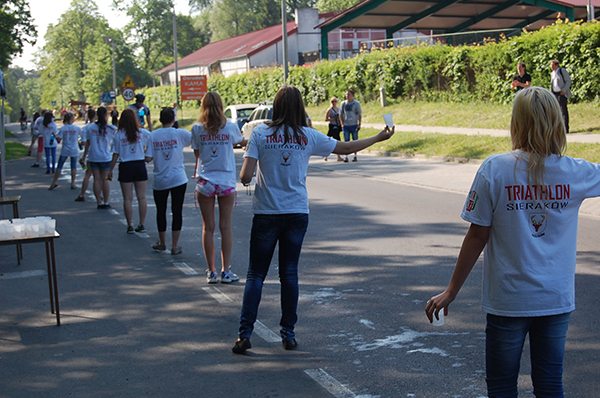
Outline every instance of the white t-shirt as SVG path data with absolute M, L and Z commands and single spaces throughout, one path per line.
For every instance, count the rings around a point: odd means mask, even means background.
M 56 124 L 54 122 L 50 122 L 47 127 L 42 124 L 40 125 L 39 130 L 43 137 L 44 144 L 44 148 L 56 148 L 58 145 L 56 138 L 52 138 L 52 134 L 58 131 Z
M 151 147 L 154 166 L 153 190 L 167 190 L 187 183 L 188 179 L 183 162 L 184 160 L 183 153 L 184 147 L 191 145 L 191 132 L 184 129 L 177 129 L 170 127 L 157 129 L 150 133 L 151 139 Z
M 483 162 L 475 178 L 461 216 L 466 221 L 483 226 L 491 226 L 490 238 L 484 250 L 484 266 L 482 306 L 485 312 L 500 316 L 523 317 L 546 316 L 566 313 L 575 310 L 575 296 L 574 289 L 578 212 L 583 199 L 600 195 L 600 165 L 565 156 L 552 155 L 545 160 L 546 174 L 542 186 L 528 184 L 526 161 L 520 160 L 515 170 L 516 156 L 520 155 L 527 160 L 527 154 L 519 151 L 489 157 Z
M 78 140 L 82 133 L 82 129 L 78 126 L 71 124 L 66 124 L 59 129 L 55 137 L 62 138 L 61 145 L 62 145 L 61 152 L 60 156 L 75 157 L 79 157 L 79 151 Z
M 306 180 L 309 159 L 311 155 L 323 157 L 329 155 L 335 148 L 337 141 L 311 128 L 305 127 L 301 129 L 306 137 L 300 137 L 301 144 L 295 142 L 292 132 L 290 130 L 291 142 L 284 143 L 284 136 L 281 129 L 273 136 L 273 130 L 265 124 L 261 124 L 253 129 L 244 157 L 258 159 L 258 165 L 255 194 L 253 202 L 253 213 L 258 214 L 276 214 L 309 213 Z
M 144 160 L 146 156 L 152 157 L 152 150 L 150 146 L 150 134 L 148 130 L 140 128 L 137 134 L 137 142 L 132 144 L 128 140 L 124 130 L 118 130 L 113 137 L 112 152 L 113 154 L 117 153 L 123 162 L 126 162 Z
M 41 127 L 43 127 L 43 116 L 39 116 L 34 122 L 33 127 L 33 133 L 34 135 L 38 135 L 41 134 Z
M 235 155 L 233 149 L 233 145 L 242 141 L 243 137 L 237 124 L 229 122 L 216 134 L 212 135 L 205 131 L 203 123 L 196 123 L 192 128 L 192 148 L 199 151 L 198 168 L 198 174 L 200 178 L 207 180 L 213 184 L 222 185 L 229 187 L 236 187 L 236 182 Z
M 117 128 L 111 124 L 106 124 L 104 129 L 101 132 L 98 124 L 94 122 L 84 128 L 84 141 L 89 141 L 90 145 L 88 151 L 88 162 L 108 162 L 112 160 L 111 145 L 114 134 Z

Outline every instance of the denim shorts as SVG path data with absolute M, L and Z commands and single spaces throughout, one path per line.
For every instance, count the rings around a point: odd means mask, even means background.
M 59 171 L 61 171 L 65 162 L 68 157 L 69 156 L 65 156 L 61 155 L 59 158 L 57 169 Z M 71 169 L 72 170 L 76 170 L 77 168 L 77 163 L 78 157 L 75 156 L 75 157 L 72 156 L 70 161 Z
M 103 162 L 91 162 L 90 160 L 89 165 L 89 166 L 91 170 L 108 171 L 110 170 L 111 161 Z

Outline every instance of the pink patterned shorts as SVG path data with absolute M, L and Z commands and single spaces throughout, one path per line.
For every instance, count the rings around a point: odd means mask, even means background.
M 202 195 L 210 198 L 215 197 L 223 197 L 236 192 L 236 187 L 230 187 L 213 184 L 206 180 L 199 178 L 195 190 L 196 192 Z

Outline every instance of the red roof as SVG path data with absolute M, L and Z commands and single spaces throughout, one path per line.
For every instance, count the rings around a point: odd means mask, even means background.
M 277 42 L 282 41 L 282 25 L 280 24 L 263 29 L 209 44 L 190 54 L 178 61 L 178 68 L 182 68 L 192 66 L 209 66 L 218 61 L 223 60 L 237 58 L 244 55 L 251 56 L 259 52 Z M 288 35 L 296 33 L 297 27 L 294 21 L 287 22 L 287 31 Z M 154 73 L 154 75 L 159 75 L 167 71 L 174 70 L 174 63 Z

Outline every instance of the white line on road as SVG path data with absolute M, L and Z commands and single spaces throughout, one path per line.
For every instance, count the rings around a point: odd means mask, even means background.
M 33 270 L 31 271 L 26 271 L 10 273 L 6 273 L 2 275 L 0 275 L 0 280 L 7 279 L 13 279 L 24 278 L 29 277 L 42 276 L 47 274 L 47 271 L 39 270 Z
M 254 327 L 254 333 L 256 334 L 268 342 L 281 342 L 281 337 L 270 329 L 268 327 L 258 320 L 256 320 Z
M 198 272 L 184 262 L 180 263 L 174 263 L 172 264 L 186 275 L 198 275 Z
M 329 392 L 336 398 L 353 398 L 357 397 L 354 393 L 344 386 L 322 369 L 306 369 L 304 372 Z
M 234 301 L 230 298 L 224 293 L 219 289 L 215 287 L 203 287 L 202 289 L 214 298 L 217 302 L 222 303 L 227 303 L 232 302 Z

